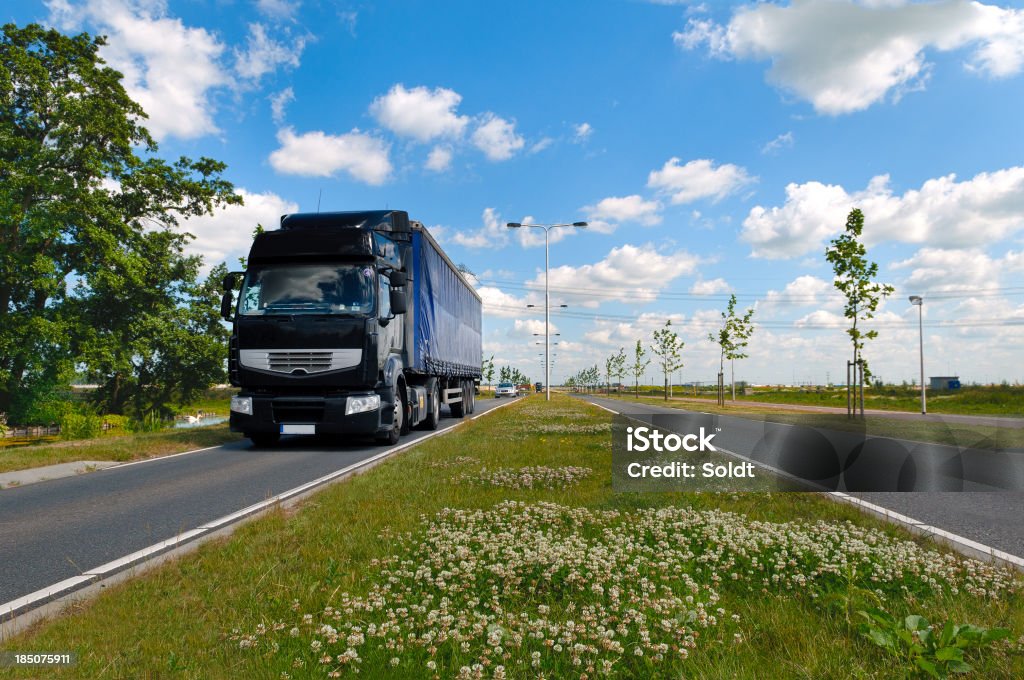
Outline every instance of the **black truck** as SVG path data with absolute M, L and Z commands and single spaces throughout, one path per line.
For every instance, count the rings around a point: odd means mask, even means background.
M 402 210 L 290 214 L 281 217 L 280 229 L 257 234 L 247 259 L 247 270 L 225 276 L 221 314 L 233 323 L 228 366 L 231 384 L 242 389 L 231 401 L 230 427 L 261 447 L 274 445 L 282 434 L 366 435 L 392 445 L 413 426 L 436 430 L 444 404 L 455 418 L 475 411 L 474 382 L 481 378 L 481 298 L 422 225 Z M 237 302 L 233 294 L 241 280 Z

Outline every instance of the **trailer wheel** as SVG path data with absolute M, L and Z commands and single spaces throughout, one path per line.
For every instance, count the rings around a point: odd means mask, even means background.
M 430 404 L 430 409 L 426 417 L 421 424 L 421 429 L 432 430 L 438 429 L 440 418 L 440 395 L 439 382 L 435 377 L 428 382 L 428 397 Z
M 466 409 L 466 390 L 464 381 L 460 381 L 462 397 L 462 401 L 450 404 L 451 415 L 456 418 L 461 418 L 464 416 Z
M 280 433 L 250 433 L 246 435 L 251 441 L 254 448 L 269 448 L 278 444 L 280 437 Z
M 475 413 L 475 400 L 476 394 L 475 385 L 472 383 L 468 383 L 467 391 L 469 396 L 469 413 L 471 414 Z

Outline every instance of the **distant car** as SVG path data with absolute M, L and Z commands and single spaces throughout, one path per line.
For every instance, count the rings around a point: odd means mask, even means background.
M 512 397 L 517 397 L 517 391 L 516 387 L 513 383 L 507 382 L 509 383 L 499 383 L 495 393 L 495 397 L 498 398 L 505 396 Z
M 539 393 L 543 391 L 544 387 L 542 382 L 536 382 L 534 388 L 535 386 L 535 392 Z

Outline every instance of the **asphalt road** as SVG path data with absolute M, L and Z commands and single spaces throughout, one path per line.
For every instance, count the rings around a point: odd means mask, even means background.
M 85 474 L 0 490 L 0 605 L 118 559 L 388 450 L 369 441 L 345 445 L 327 444 L 311 437 L 286 437 L 275 449 L 253 449 L 246 440 L 187 455 L 156 459 Z M 508 401 L 485 399 L 475 402 L 478 415 Z M 415 430 L 400 441 L 400 446 L 423 437 L 427 432 Z M 439 429 L 448 429 L 464 420 L 444 417 Z
M 994 484 L 966 483 L 967 491 L 889 492 L 847 492 L 851 495 L 930 525 L 1017 556 L 1024 556 L 1024 523 L 1020 520 L 1024 507 L 1024 492 L 999 490 L 1000 485 L 1020 489 L 1019 480 L 990 480 Z M 717 426 L 723 428 L 714 443 L 728 450 L 757 460 L 759 448 L 764 442 L 785 440 L 792 430 L 789 426 L 733 416 L 706 416 L 715 419 Z M 586 395 L 587 400 L 626 415 L 664 414 L 669 415 L 690 414 L 698 418 L 702 416 L 700 412 L 631 403 L 627 400 L 609 399 Z M 928 446 L 937 452 L 951 447 Z M 1020 460 L 1021 452 L 1008 453 Z

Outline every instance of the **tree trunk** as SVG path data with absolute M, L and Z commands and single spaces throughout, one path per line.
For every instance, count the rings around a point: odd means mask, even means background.
M 735 371 L 734 373 L 734 359 L 731 359 L 731 381 L 732 397 L 732 401 L 735 402 L 736 400 Z

